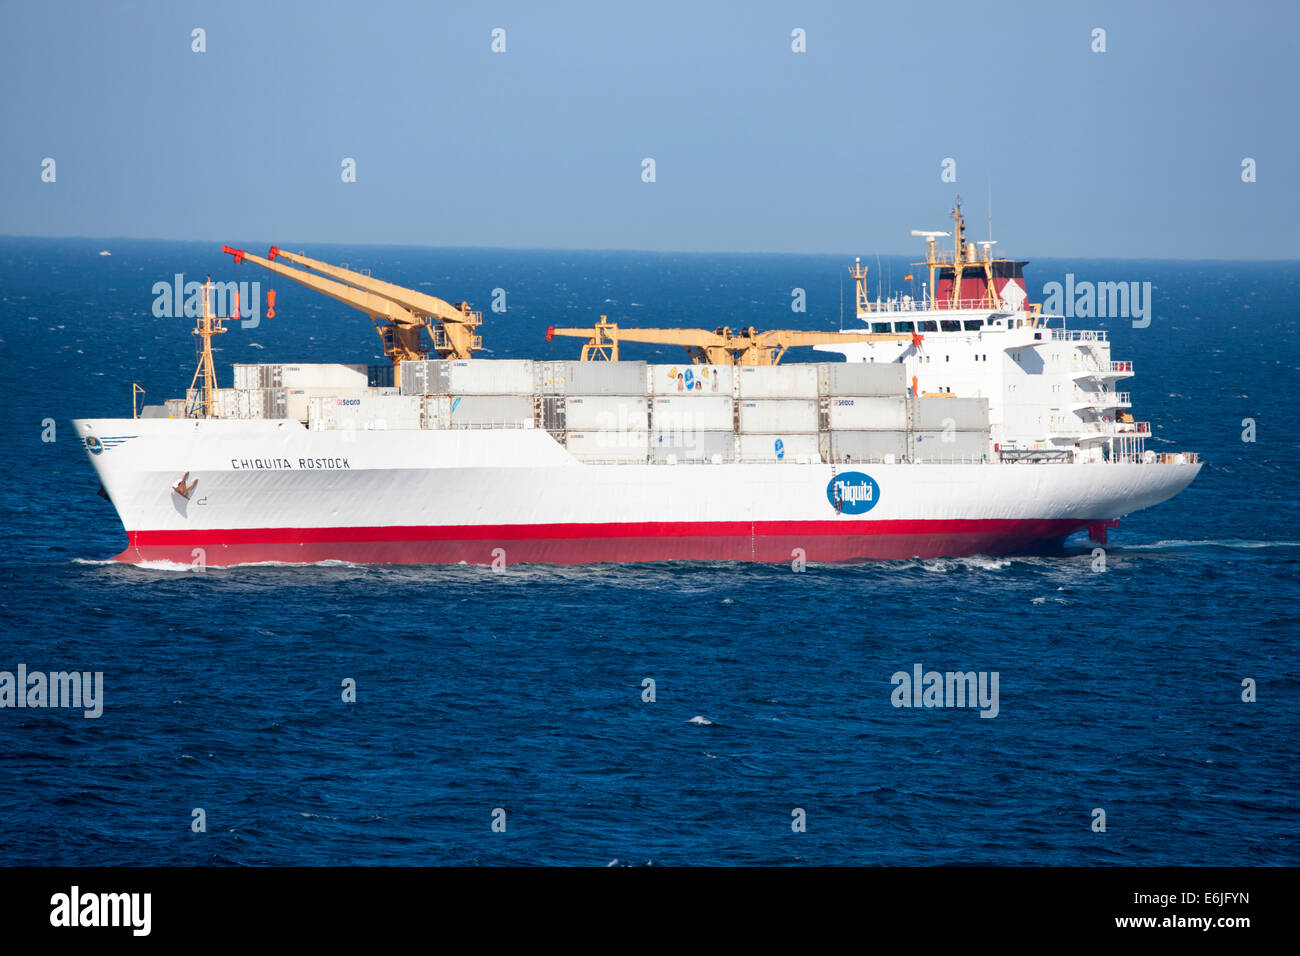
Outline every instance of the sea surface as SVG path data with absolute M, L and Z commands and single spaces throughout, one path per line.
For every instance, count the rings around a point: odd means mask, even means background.
M 1151 281 L 1154 309 L 1147 329 L 1123 319 L 1072 319 L 1073 327 L 1107 329 L 1117 359 L 1133 359 L 1135 417 L 1155 423 L 1152 449 L 1196 449 L 1209 463 L 1188 491 L 1112 530 L 1104 572 L 1081 539 L 1059 556 L 792 567 L 731 564 L 469 567 L 262 566 L 202 571 L 113 565 L 126 537 L 71 430 L 73 417 L 130 415 L 133 381 L 153 404 L 183 393 L 194 372 L 193 320 L 153 317 L 154 283 L 184 278 L 257 281 L 277 292 L 276 315 L 218 340 L 221 383 L 235 361 L 380 362 L 379 340 L 367 318 L 339 304 L 221 255 L 216 243 L 0 238 L 0 339 L 5 447 L 0 496 L 0 669 L 102 671 L 104 712 L 0 708 L 0 864 L 521 864 L 525 865 L 1082 864 L 1294 865 L 1300 862 L 1300 619 L 1296 606 L 1300 543 L 1297 501 L 1300 265 L 1293 263 L 1032 260 L 1027 272 L 1034 299 L 1047 281 Z M 309 253 L 484 310 L 488 357 L 577 357 L 577 340 L 543 341 L 546 326 L 590 324 L 603 313 L 623 324 L 831 329 L 853 325 L 850 257 L 308 246 Z M 894 708 L 892 674 L 923 669 L 998 672 L 1000 710 Z M 871 258 L 872 277 L 900 286 L 908 260 Z M 684 352 L 631 346 L 623 357 L 677 361 Z M 807 312 L 791 312 L 793 288 L 806 290 Z M 505 313 L 491 312 L 494 290 L 505 290 Z

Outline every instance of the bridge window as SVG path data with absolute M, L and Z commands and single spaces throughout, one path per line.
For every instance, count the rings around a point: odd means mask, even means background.
M 896 322 L 894 325 L 894 332 L 911 333 L 915 332 L 915 324 L 911 322 Z
M 930 320 L 932 321 L 922 321 L 920 324 L 920 330 L 924 332 L 931 332 L 938 331 L 938 325 L 936 321 Z
M 957 320 L 942 320 L 940 323 L 941 330 L 947 332 L 956 332 L 961 331 L 961 322 Z
M 873 322 L 871 325 L 871 331 L 874 333 L 891 333 L 891 325 L 887 322 Z
M 977 331 L 981 328 L 983 324 L 981 320 L 965 320 L 963 324 L 966 331 Z

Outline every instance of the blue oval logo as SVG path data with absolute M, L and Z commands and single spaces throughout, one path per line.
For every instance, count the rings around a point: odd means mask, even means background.
M 832 478 L 827 487 L 827 498 L 833 508 L 839 513 L 854 515 L 869 512 L 879 500 L 880 492 L 878 483 L 868 475 L 854 471 L 840 473 Z
M 100 455 L 104 450 L 104 446 L 101 440 L 95 436 L 88 436 L 85 440 L 85 444 L 90 453 L 96 455 Z
M 784 445 L 783 440 L 779 438 L 775 440 L 774 447 L 775 455 L 778 460 L 783 460 L 784 456 Z

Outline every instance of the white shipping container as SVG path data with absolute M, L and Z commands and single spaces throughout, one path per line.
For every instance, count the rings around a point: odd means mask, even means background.
M 428 428 L 459 428 L 493 426 L 519 428 L 530 428 L 534 426 L 534 404 L 532 395 L 471 395 L 467 396 L 438 396 L 427 399 L 428 407 Z
M 470 360 L 437 360 L 429 362 L 429 382 L 431 390 L 428 394 L 467 395 L 531 395 L 534 390 L 534 363 L 530 360 L 503 360 L 474 359 Z
M 773 366 L 738 366 L 735 371 L 738 382 L 738 397 L 742 399 L 816 399 L 819 394 L 818 364 L 792 364 Z
M 907 433 L 901 431 L 835 431 L 830 433 L 831 457 L 833 461 L 843 463 L 874 460 L 881 460 L 892 454 L 897 461 L 907 454 Z
M 752 401 L 740 400 L 739 405 L 739 429 L 742 433 L 767 434 L 817 432 L 819 420 L 819 402 L 814 399 L 772 399 Z
M 643 432 L 648 430 L 648 399 L 638 396 L 602 396 L 570 396 L 565 399 L 565 429 L 576 431 L 620 431 Z
M 587 396 L 614 395 L 645 396 L 648 392 L 646 362 L 575 361 L 567 363 L 568 367 L 563 373 L 564 387 L 563 392 L 567 394 Z
M 283 417 L 290 420 L 309 421 L 310 399 L 320 397 L 350 398 L 367 396 L 368 388 L 363 387 L 350 389 L 326 388 L 287 388 L 282 390 L 285 395 L 285 408 Z
M 569 452 L 582 461 L 638 462 L 645 463 L 649 455 L 649 436 L 647 432 L 600 431 L 596 432 L 566 432 L 565 445 Z
M 166 417 L 175 418 L 183 418 L 185 414 L 185 399 L 165 399 L 164 406 L 167 414 Z
M 724 462 L 735 460 L 736 448 L 736 435 L 730 430 L 720 431 L 689 431 L 653 432 L 650 437 L 650 455 L 655 462 L 665 462 L 672 458 L 679 462 L 711 461 L 717 456 Z
M 368 386 L 368 373 L 366 365 L 328 364 L 283 364 L 279 367 L 279 386 L 291 389 L 349 389 L 364 388 Z M 263 387 L 272 384 L 263 380 Z
M 255 364 L 234 364 L 233 369 L 233 386 L 238 389 L 254 389 L 262 387 L 262 366 Z
M 975 431 L 927 432 L 914 432 L 913 439 L 913 456 L 918 460 L 978 460 L 989 456 L 991 448 L 990 441 L 987 433 Z
M 770 461 L 797 462 L 803 459 L 814 464 L 821 461 L 817 434 L 742 434 L 737 437 L 738 458 L 743 461 Z
M 655 364 L 647 366 L 650 393 L 656 396 L 728 396 L 732 394 L 733 366 L 701 365 L 685 364 Z
M 829 425 L 832 430 L 874 430 L 901 431 L 907 428 L 907 413 L 905 396 L 900 395 L 896 397 L 835 397 L 828 399 Z
M 733 401 L 728 390 L 726 394 L 695 394 L 688 397 L 684 395 L 675 395 L 653 398 L 652 429 L 660 432 L 675 430 L 734 430 L 734 410 Z
M 239 389 L 217 389 L 217 417 L 224 419 L 248 419 L 248 397 Z M 240 409 L 240 398 L 243 398 L 243 407 Z
M 905 366 L 901 363 L 879 363 L 855 361 L 821 363 L 818 367 L 822 394 L 834 396 L 902 396 L 907 391 Z
M 353 397 L 319 396 L 310 399 L 310 428 L 350 430 L 417 429 L 422 428 L 423 400 L 417 396 L 366 395 Z
M 561 361 L 535 362 L 535 388 L 543 394 L 551 395 L 563 394 L 566 389 L 568 362 Z
M 916 397 L 909 400 L 912 404 L 912 427 L 917 430 L 938 431 L 953 429 L 961 431 L 985 431 L 989 428 L 988 398 L 954 398 Z

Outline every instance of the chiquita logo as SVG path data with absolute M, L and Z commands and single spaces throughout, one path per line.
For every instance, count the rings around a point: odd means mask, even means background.
M 872 509 L 878 501 L 880 493 L 878 483 L 868 475 L 858 472 L 846 472 L 835 476 L 827 486 L 827 497 L 831 505 L 838 513 L 853 514 L 862 514 Z

